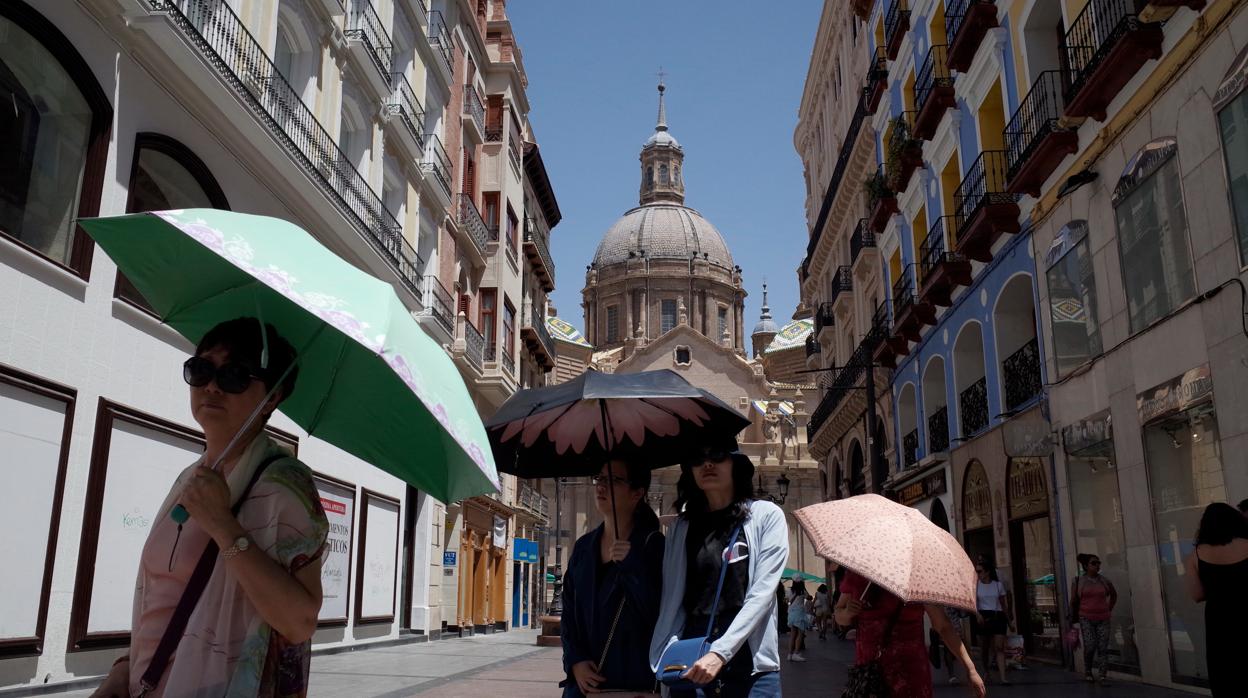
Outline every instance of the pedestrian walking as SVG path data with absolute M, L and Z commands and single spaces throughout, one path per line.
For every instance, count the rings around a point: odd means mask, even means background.
M 182 369 L 189 387 L 191 414 L 204 432 L 205 454 L 178 476 L 154 520 L 141 553 L 133 605 L 130 650 L 115 662 L 92 698 L 118 698 L 143 695 L 150 698 L 217 695 L 271 697 L 306 696 L 311 643 L 322 601 L 321 562 L 329 526 L 309 468 L 264 434 L 265 425 L 279 403 L 291 395 L 296 383 L 295 350 L 274 328 L 250 317 L 223 322 L 206 333 Z
M 803 591 L 799 591 L 789 606 L 788 617 L 791 634 L 790 638 L 788 660 L 795 662 L 805 662 L 806 658 L 803 653 L 805 648 L 805 637 L 812 627 L 813 615 L 813 600 Z
M 848 569 L 841 587 L 842 594 L 834 611 L 838 625 L 855 627 L 855 665 L 861 667 L 877 662 L 889 695 L 910 698 L 932 698 L 933 688 L 928 649 L 924 639 L 924 619 L 925 615 L 948 649 L 965 669 L 968 679 L 968 692 L 976 698 L 985 696 L 984 684 L 959 636 L 940 605 L 906 602 L 853 571 Z
M 779 634 L 784 634 L 789 632 L 789 627 L 787 622 L 789 605 L 787 592 L 782 581 L 777 583 L 776 595 L 778 611 L 777 616 L 777 626 Z
M 652 477 L 649 466 L 633 460 L 615 460 L 592 478 L 596 507 L 605 522 L 579 538 L 573 547 L 563 588 L 561 635 L 565 676 L 563 697 L 577 698 L 611 689 L 648 693 L 654 691 L 656 681 L 650 669 L 646 650 L 657 617 L 662 581 L 663 536 L 656 513 L 645 503 Z
M 961 683 L 956 669 L 961 665 L 956 662 L 956 657 L 942 640 L 939 649 L 943 658 L 949 685 L 956 685 Z M 964 622 L 967 617 L 967 612 L 952 606 L 945 606 L 944 610 L 954 631 L 960 638 L 964 638 Z M 938 638 L 930 638 L 932 642 L 936 642 Z
M 1113 583 L 1101 574 L 1101 561 L 1099 556 L 1088 554 L 1078 556 L 1085 573 L 1074 580 L 1071 591 L 1071 623 L 1079 625 L 1084 652 L 1085 680 L 1091 682 L 1095 680 L 1107 683 L 1107 667 L 1111 617 L 1118 595 Z M 1094 677 L 1094 667 L 1097 673 Z
M 831 601 L 827 584 L 820 584 L 816 592 L 814 599 L 815 626 L 819 632 L 819 639 L 826 640 L 826 636 L 827 626 L 831 612 Z
M 1005 647 L 1007 630 L 1014 629 L 1011 596 L 999 579 L 994 567 L 981 558 L 975 565 L 975 571 L 978 577 L 976 588 L 977 611 L 975 615 L 975 633 L 979 638 L 985 676 L 991 674 L 991 662 L 994 654 L 998 665 L 1000 681 L 1003 685 L 1008 685 Z
M 676 644 L 679 640 L 706 640 L 692 643 L 705 650 L 685 668 L 668 671 L 699 688 L 672 688 L 673 698 L 712 694 L 732 698 L 767 698 L 781 695 L 777 633 L 777 601 L 775 592 L 788 556 L 788 530 L 783 511 L 772 502 L 755 499 L 752 484 L 754 465 L 746 455 L 722 445 L 698 450 L 681 465 L 675 509 L 679 516 L 669 531 L 664 554 L 662 603 L 650 650 L 651 669 L 660 674 L 669 665 L 683 666 L 685 661 L 663 660 L 670 647 L 678 652 L 686 643 Z
M 1248 523 L 1234 507 L 1224 503 L 1215 503 L 1207 506 L 1202 516 L 1196 536 L 1196 549 L 1186 561 L 1186 579 L 1190 596 L 1196 602 L 1205 604 L 1205 644 L 1210 687 L 1213 698 L 1241 697 L 1248 683 L 1248 670 L 1244 662 L 1244 632 L 1248 625 L 1248 542 Z

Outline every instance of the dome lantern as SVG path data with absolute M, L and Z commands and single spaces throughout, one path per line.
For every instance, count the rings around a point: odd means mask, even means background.
M 640 156 L 641 168 L 641 182 L 639 202 L 643 206 L 654 203 L 674 203 L 680 206 L 684 201 L 683 177 L 681 171 L 683 164 L 683 148 L 669 132 L 666 120 L 665 97 L 665 85 L 661 78 L 658 87 L 659 100 L 658 115 L 654 132 L 643 146 Z

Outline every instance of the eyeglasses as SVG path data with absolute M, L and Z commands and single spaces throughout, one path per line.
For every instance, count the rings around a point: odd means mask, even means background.
M 215 380 L 217 387 L 225 393 L 236 394 L 244 392 L 250 386 L 252 379 L 260 379 L 245 365 L 235 362 L 228 362 L 218 367 L 206 358 L 196 356 L 188 359 L 183 366 L 183 376 L 186 383 L 194 387 L 204 387 Z
M 705 449 L 700 452 L 683 465 L 691 469 L 709 463 L 720 463 L 729 460 L 731 453 L 724 449 Z
M 618 476 L 609 477 L 601 475 L 597 475 L 590 478 L 592 485 L 596 486 L 606 487 L 617 484 L 628 485 L 629 482 L 626 478 Z

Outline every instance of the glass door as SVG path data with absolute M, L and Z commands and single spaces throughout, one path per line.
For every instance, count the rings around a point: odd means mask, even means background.
M 1029 519 L 1012 521 L 1010 525 L 1015 612 L 1018 632 L 1024 637 L 1027 655 L 1047 661 L 1062 662 L 1062 650 L 1058 608 L 1059 599 L 1053 563 L 1049 516 L 1042 516 Z

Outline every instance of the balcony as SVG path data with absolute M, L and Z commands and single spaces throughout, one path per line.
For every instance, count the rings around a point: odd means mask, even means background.
M 940 453 L 948 450 L 950 444 L 948 420 L 948 405 L 940 407 L 927 418 L 929 446 L 928 453 Z
M 471 195 L 464 193 L 457 194 L 456 222 L 459 229 L 470 242 L 479 257 L 484 261 L 486 253 L 486 247 L 489 241 L 489 231 L 476 206 Z
M 835 314 L 833 302 L 824 302 L 819 305 L 815 313 L 814 320 L 814 333 L 812 336 L 822 342 L 824 330 L 831 331 L 835 326 Z
M 868 178 L 864 184 L 867 201 L 867 208 L 869 212 L 868 229 L 877 234 L 883 233 L 892 215 L 899 212 L 898 202 L 881 169 Z
M 948 47 L 948 67 L 959 72 L 967 72 L 980 45 L 989 30 L 998 26 L 997 9 L 994 0 L 948 0 L 946 7 L 946 36 Z
M 884 301 L 878 306 L 873 314 L 872 327 L 870 334 L 874 341 L 872 357 L 875 362 L 887 368 L 895 368 L 897 353 L 888 339 L 891 335 L 890 305 L 888 301 Z
M 992 245 L 1004 234 L 1014 234 L 1020 231 L 1018 196 L 1007 191 L 1007 151 L 984 151 L 975 161 L 954 194 L 956 250 L 969 259 L 985 263 L 992 260 Z
M 521 332 L 521 338 L 538 363 L 548 370 L 554 367 L 556 358 L 556 353 L 553 339 L 550 335 L 546 325 L 545 318 L 535 304 L 522 323 Z
M 1012 193 L 1040 196 L 1042 186 L 1068 155 L 1076 154 L 1078 147 L 1078 135 L 1075 129 L 1064 127 L 1063 106 L 1064 102 L 1062 72 L 1054 70 L 1042 72 L 1004 130 L 1007 159 L 1007 190 Z
M 917 114 L 914 124 L 914 136 L 921 140 L 931 141 L 946 111 L 956 106 L 954 79 L 947 65 L 947 48 L 944 44 L 931 47 L 917 76 L 916 85 L 916 94 Z
M 982 377 L 959 394 L 959 404 L 963 439 L 971 437 L 987 428 L 989 422 L 986 377 Z
M 362 71 L 367 75 L 367 81 L 374 89 L 378 98 L 384 100 L 390 98 L 391 88 L 391 62 L 392 43 L 383 23 L 369 0 L 354 0 L 344 33 L 349 49 L 361 62 L 372 66 Z
M 851 267 L 858 272 L 860 259 L 864 265 L 872 264 L 878 259 L 878 254 L 875 233 L 870 230 L 867 219 L 860 219 L 851 235 L 850 240 Z
M 827 188 L 824 193 L 819 213 L 811 232 L 802 266 L 801 278 L 804 283 L 809 274 L 809 266 L 821 240 L 824 228 L 838 194 L 840 186 L 852 156 L 858 143 L 866 113 L 864 100 L 860 100 L 841 145 L 837 162 Z
M 813 442 L 819 430 L 835 412 L 852 390 L 858 390 L 857 384 L 864 374 L 871 366 L 871 351 L 874 345 L 865 338 L 843 367 L 838 371 L 825 391 L 817 407 L 811 415 L 807 428 L 808 442 Z
M 813 356 L 817 356 L 821 354 L 821 345 L 814 335 L 808 335 L 805 341 L 805 354 L 808 359 Z
M 915 264 L 911 264 L 906 266 L 892 287 L 894 330 L 894 336 L 898 336 L 906 341 L 918 342 L 921 338 L 921 330 L 923 325 L 935 325 L 935 307 L 929 303 L 916 296 Z
M 852 302 L 853 280 L 852 267 L 847 265 L 841 265 L 838 270 L 832 281 L 832 287 L 830 299 L 834 310 L 840 310 L 843 304 L 847 309 Z
M 430 175 L 437 185 L 436 189 L 443 198 L 443 205 L 449 205 L 451 194 L 451 164 L 439 137 L 434 134 L 429 136 L 423 161 L 421 167 L 426 174 Z
M 906 191 L 914 173 L 923 163 L 922 143 L 914 135 L 914 120 L 916 112 L 908 110 L 891 121 L 886 142 L 885 169 L 888 179 L 888 186 L 891 191 L 899 193 Z
M 164 13 L 190 47 L 202 54 L 203 61 L 229 87 L 244 106 L 285 150 L 354 229 L 395 271 L 399 280 L 418 300 L 421 296 L 421 258 L 403 236 L 401 227 L 363 177 L 352 167 L 342 165 L 347 159 L 336 143 L 279 72 L 267 54 L 225 0 L 149 0 L 153 9 Z
M 916 464 L 918 460 L 918 455 L 919 439 L 917 427 L 903 436 L 903 467 L 910 467 Z
M 486 342 L 481 332 L 461 312 L 456 321 L 456 332 L 453 355 L 458 359 L 466 363 L 469 368 L 478 375 L 483 372 L 486 349 Z
M 407 150 L 407 155 L 417 161 L 423 157 L 425 146 L 423 127 L 425 116 L 425 111 L 406 78 L 402 73 L 391 73 L 391 81 L 393 88 L 389 102 L 383 107 L 383 113 L 388 117 L 389 123 L 396 125 L 397 139 Z
M 509 128 L 508 149 L 508 153 L 509 163 L 512 168 L 513 172 L 518 179 L 522 179 L 523 144 L 523 140 L 518 128 L 517 128 L 513 119 Z
M 429 13 L 428 37 L 430 45 L 438 60 L 439 71 L 444 81 L 449 85 L 454 71 L 454 51 L 449 32 L 442 13 L 436 9 Z
M 1042 389 L 1040 358 L 1037 339 L 1033 338 L 1004 360 L 1002 364 L 1006 410 L 1011 412 L 1023 406 L 1041 393 Z
M 929 231 L 920 248 L 919 282 L 920 298 L 925 302 L 941 307 L 949 307 L 952 303 L 952 295 L 958 286 L 970 286 L 972 279 L 972 268 L 970 262 L 959 253 L 948 251 L 946 241 L 953 217 L 939 217 Z
M 1071 73 L 1071 82 L 1065 91 L 1066 101 L 1065 115 L 1076 118 L 1091 117 L 1101 122 L 1105 121 L 1107 107 L 1122 89 L 1147 61 L 1160 58 L 1162 54 L 1163 32 L 1159 23 L 1141 23 L 1136 12 L 1136 0 L 1091 0 L 1071 25 L 1065 36 L 1067 64 Z
M 470 124 L 473 128 L 468 129 L 468 133 L 472 136 L 472 140 L 479 144 L 485 141 L 485 110 L 477 90 L 473 84 L 465 84 L 463 88 L 462 111 L 463 121 Z
M 904 36 L 910 27 L 910 13 L 908 0 L 893 0 L 887 11 L 885 22 L 885 32 L 888 60 L 896 60 Z
M 524 223 L 524 252 L 540 282 L 544 291 L 548 293 L 553 291 L 555 287 L 555 266 L 547 242 L 548 233 L 544 233 L 538 228 L 536 220 L 531 217 L 526 217 Z
M 525 510 L 540 521 L 546 521 L 549 517 L 549 501 L 547 497 L 541 494 L 529 484 L 525 483 L 519 486 L 517 493 L 517 503 L 521 509 Z
M 874 114 L 887 87 L 889 73 L 888 68 L 888 58 L 884 47 L 877 47 L 876 51 L 867 74 L 866 86 L 864 88 L 864 104 L 866 113 Z
M 436 276 L 431 274 L 425 277 L 423 299 L 424 310 L 422 315 L 431 318 L 446 335 L 449 339 L 455 336 L 455 320 L 454 303 L 451 295 Z

